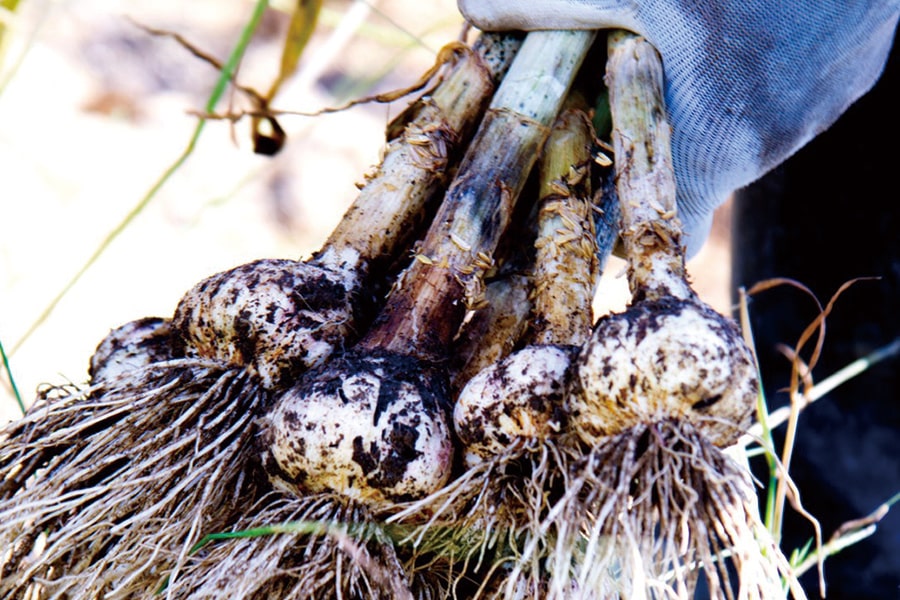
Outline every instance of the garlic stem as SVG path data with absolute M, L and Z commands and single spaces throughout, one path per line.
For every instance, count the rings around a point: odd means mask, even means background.
M 506 455 L 512 442 L 542 442 L 561 430 L 563 400 L 578 347 L 587 342 L 592 332 L 591 304 L 598 274 L 590 189 L 590 149 L 593 138 L 593 128 L 584 112 L 573 108 L 565 111 L 556 121 L 544 148 L 540 172 L 540 194 L 535 259 L 532 320 L 533 336 L 527 346 L 487 366 L 468 381 L 458 396 L 454 411 L 457 434 L 466 447 L 466 463 L 473 466 L 484 460 Z
M 489 267 L 501 234 L 508 224 L 515 202 L 549 132 L 549 128 L 594 37 L 594 32 L 574 31 L 540 31 L 529 33 L 496 94 L 486 115 L 470 146 L 416 257 L 403 275 L 376 323 L 361 343 L 368 347 L 378 347 L 435 359 L 444 356 L 467 308 L 482 301 L 482 275 Z
M 589 339 L 593 323 L 591 304 L 597 286 L 598 262 L 590 187 L 591 144 L 593 139 L 593 129 L 585 112 L 570 109 L 564 112 L 557 121 L 546 144 L 541 165 L 541 177 L 538 237 L 535 243 L 536 251 L 534 283 L 533 335 L 532 344 L 559 344 L 581 346 Z
M 414 115 L 399 137 L 390 141 L 378 170 L 362 187 L 359 194 L 316 257 L 322 263 L 344 265 L 349 259 L 351 268 L 366 267 L 377 259 L 395 256 L 397 249 L 410 240 L 410 235 L 419 229 L 426 206 L 447 180 L 450 166 L 471 136 L 489 101 L 497 84 L 506 72 L 521 43 L 521 38 L 508 34 L 483 33 L 471 49 L 461 45 L 446 47 L 457 55 L 452 70 L 432 94 L 421 99 L 408 111 Z
M 614 119 L 612 136 L 616 160 L 617 188 L 623 221 L 621 236 L 629 263 L 629 281 L 635 301 L 665 297 L 689 298 L 694 295 L 686 281 L 685 260 L 681 224 L 677 217 L 675 177 L 671 157 L 671 133 L 663 103 L 663 67 L 658 53 L 644 38 L 619 30 L 609 32 L 606 82 L 609 88 L 610 106 Z
M 460 337 L 455 341 L 452 354 L 454 363 L 452 387 L 455 391 L 461 389 L 469 379 L 487 366 L 500 360 L 509 355 L 526 332 L 531 311 L 531 278 L 524 274 L 513 272 L 501 274 L 485 284 L 484 305 L 478 308 L 464 324 Z

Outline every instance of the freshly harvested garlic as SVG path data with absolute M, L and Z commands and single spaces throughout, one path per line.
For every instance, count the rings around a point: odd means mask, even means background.
M 616 434 L 637 424 L 648 424 L 667 419 L 683 419 L 690 422 L 716 445 L 722 447 L 732 444 L 749 427 L 756 404 L 758 385 L 755 363 L 735 324 L 700 302 L 664 297 L 636 303 L 624 313 L 609 316 L 600 321 L 578 360 L 575 393 L 569 397 L 569 408 L 572 413 L 572 423 L 583 439 L 590 440 Z
M 351 352 L 329 361 L 324 367 L 309 372 L 302 382 L 282 395 L 263 422 L 262 447 L 264 466 L 275 488 L 298 495 L 321 492 L 335 492 L 377 506 L 419 498 L 440 488 L 450 477 L 454 451 L 450 432 L 446 375 L 430 376 L 429 367 L 415 358 L 388 353 Z
M 260 378 L 265 387 L 271 388 L 286 380 L 295 379 L 307 369 L 321 364 L 335 349 L 343 346 L 346 337 L 351 333 L 354 314 L 354 293 L 357 283 L 352 271 L 329 268 L 312 263 L 281 259 L 262 259 L 216 274 L 200 282 L 187 292 L 177 307 L 173 319 L 173 326 L 180 336 L 185 356 L 213 359 L 228 365 L 246 367 Z
M 497 455 L 517 439 L 544 440 L 559 432 L 565 419 L 562 406 L 569 375 L 577 350 L 573 346 L 537 345 L 524 348 L 482 370 L 469 381 L 458 396 L 454 411 L 454 421 L 457 433 L 466 448 L 465 462 L 470 466 Z

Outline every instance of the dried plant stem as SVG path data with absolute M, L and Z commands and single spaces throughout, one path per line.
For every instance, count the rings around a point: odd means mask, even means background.
M 610 107 L 614 116 L 613 143 L 615 152 L 617 185 L 623 219 L 622 240 L 629 263 L 629 282 L 636 301 L 664 297 L 691 298 L 695 295 L 687 284 L 680 222 L 677 217 L 674 170 L 672 166 L 670 132 L 663 103 L 663 73 L 661 59 L 650 43 L 637 43 L 638 37 L 622 31 L 613 31 L 608 35 L 609 57 L 607 68 L 607 83 L 610 93 Z
M 456 57 L 451 71 L 433 93 L 417 101 L 408 111 L 412 116 L 399 137 L 390 141 L 377 172 L 368 177 L 356 200 L 347 211 L 316 257 L 323 262 L 346 260 L 345 254 L 348 250 L 359 254 L 359 262 L 365 266 L 378 259 L 392 259 L 398 247 L 407 242 L 425 218 L 423 212 L 445 183 L 461 149 L 465 147 L 492 96 L 496 85 L 507 71 L 521 43 L 520 39 L 512 35 L 484 33 L 480 36 L 471 49 L 460 44 L 448 47 Z
M 586 114 L 579 110 L 568 110 L 561 115 L 549 138 L 541 166 L 541 177 L 538 239 L 536 244 L 534 304 L 532 324 L 532 344 L 556 344 L 581 346 L 589 339 L 593 321 L 590 306 L 596 291 L 599 269 L 590 184 L 591 146 L 593 139 L 593 129 Z
M 392 294 L 383 313 L 383 319 L 367 336 L 366 344 L 403 353 L 409 353 L 409 340 L 415 340 L 422 354 L 437 358 L 444 355 L 461 322 L 466 310 L 483 302 L 482 275 L 491 266 L 492 255 L 509 220 L 516 200 L 574 77 L 594 36 L 592 32 L 530 32 L 494 97 L 415 259 L 401 278 L 399 287 L 404 292 Z

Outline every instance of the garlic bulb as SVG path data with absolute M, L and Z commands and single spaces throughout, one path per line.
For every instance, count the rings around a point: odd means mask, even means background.
M 677 211 L 675 176 L 671 159 L 671 135 L 663 103 L 663 67 L 655 50 L 645 39 L 615 31 L 608 38 L 610 56 L 606 78 L 610 93 L 619 203 L 622 215 L 621 237 L 628 261 L 628 276 L 633 299 L 624 313 L 600 319 L 579 360 L 575 389 L 569 400 L 575 428 L 589 444 L 634 426 L 668 420 L 686 420 L 718 446 L 731 445 L 749 425 L 756 405 L 758 383 L 753 358 L 735 323 L 703 303 L 692 290 L 686 273 L 682 226 Z
M 271 388 L 286 378 L 294 378 L 307 369 L 321 364 L 352 331 L 354 291 L 358 288 L 352 271 L 330 269 L 311 263 L 281 259 L 262 259 L 212 276 L 200 282 L 187 292 L 177 307 L 173 319 L 173 326 L 183 342 L 185 356 L 215 359 L 232 366 L 245 366 L 262 380 L 264 386 Z
M 446 376 L 415 358 L 387 353 L 350 352 L 329 361 L 324 367 L 309 372 L 303 382 L 284 393 L 262 423 L 263 464 L 276 488 L 298 495 L 331 491 L 378 506 L 422 497 L 441 487 L 449 478 L 453 460 L 453 445 L 450 432 Z
M 162 318 L 148 317 L 130 322 L 114 329 L 101 341 L 90 360 L 89 373 L 92 385 L 102 381 L 110 381 L 124 373 L 158 362 L 173 358 L 171 322 Z
M 454 410 L 454 422 L 458 436 L 465 446 L 465 461 L 470 466 L 497 455 L 517 439 L 543 440 L 560 431 L 564 420 L 562 405 L 568 377 L 576 352 L 574 347 L 545 345 L 527 347 L 482 370 L 468 382 L 459 395 Z
M 707 306 L 699 302 L 662 298 L 637 303 L 627 311 L 601 320 L 578 360 L 575 392 L 569 399 L 573 425 L 584 440 L 593 440 L 616 434 L 630 427 L 670 419 L 689 421 L 712 442 L 721 447 L 731 445 L 749 427 L 756 403 L 758 386 L 755 363 L 736 326 Z

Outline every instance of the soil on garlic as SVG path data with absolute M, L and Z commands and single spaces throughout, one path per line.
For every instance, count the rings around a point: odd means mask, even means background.
M 148 317 L 130 322 L 112 330 L 98 345 L 89 362 L 89 374 L 92 385 L 104 381 L 110 381 L 123 374 L 152 364 L 174 358 L 175 352 L 173 345 L 174 338 L 170 321 L 166 319 L 154 317 Z
M 498 455 L 517 439 L 546 440 L 560 432 L 566 420 L 563 404 L 572 364 L 577 353 L 576 346 L 527 346 L 480 372 L 469 381 L 457 399 L 454 410 L 456 431 L 465 449 L 465 462 L 469 467 Z
M 592 337 L 579 358 L 574 392 L 568 397 L 573 426 L 583 440 L 592 441 L 616 434 L 630 427 L 671 418 L 688 421 L 718 446 L 725 447 L 735 442 L 748 428 L 754 413 L 758 391 L 757 373 L 754 360 L 735 324 L 698 301 L 663 297 L 656 300 L 639 302 L 623 313 L 607 316 L 598 323 Z
M 393 504 L 420 497 L 442 486 L 450 476 L 453 459 L 453 445 L 450 432 L 448 380 L 444 371 L 412 357 L 386 352 L 357 351 L 337 357 L 321 368 L 310 371 L 301 383 L 285 393 L 262 421 L 261 447 L 263 464 L 275 487 L 299 496 L 335 491 L 376 506 Z
M 270 389 L 281 382 L 295 380 L 306 370 L 323 362 L 351 336 L 362 302 L 359 298 L 358 282 L 355 272 L 328 268 L 313 263 L 281 259 L 263 259 L 216 274 L 200 282 L 187 292 L 177 307 L 173 319 L 173 327 L 177 332 L 185 356 L 215 360 L 230 366 L 244 366 Z

